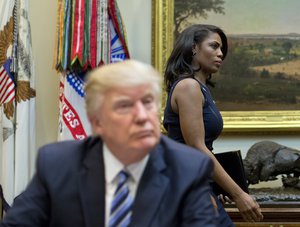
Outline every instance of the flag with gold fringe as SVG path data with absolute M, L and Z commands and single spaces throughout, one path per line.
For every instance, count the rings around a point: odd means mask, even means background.
M 82 139 L 91 134 L 91 130 L 87 118 L 84 105 L 84 91 L 83 91 L 85 75 L 89 70 L 99 66 L 125 60 L 129 58 L 129 52 L 127 46 L 125 29 L 116 0 L 58 0 L 56 33 L 55 42 L 54 67 L 60 76 L 60 88 L 59 105 L 60 109 L 59 118 L 59 139 Z
M 31 34 L 28 13 L 28 0 L 6 0 L 0 2 L 0 7 L 1 11 L 0 18 L 0 71 L 1 77 L 0 81 L 1 91 L 0 114 L 0 159 L 1 163 L 0 176 L 0 182 L 3 186 L 4 194 L 9 202 L 23 190 L 27 184 L 33 172 L 34 166 L 32 162 L 35 150 L 35 107 L 34 70 L 31 45 Z

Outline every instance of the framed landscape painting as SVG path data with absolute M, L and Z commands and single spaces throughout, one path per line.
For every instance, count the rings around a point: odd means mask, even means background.
M 262 1 L 258 0 L 245 1 L 235 0 L 152 0 L 153 31 L 152 40 L 152 61 L 155 67 L 162 73 L 167 59 L 172 49 L 174 40 L 183 29 L 192 24 L 200 23 L 216 25 L 223 29 L 228 38 L 229 51 L 223 65 L 218 73 L 212 76 L 216 86 L 211 91 L 217 105 L 220 110 L 224 120 L 224 132 L 256 132 L 260 131 L 265 132 L 300 132 L 300 16 L 299 12 L 300 6 L 300 0 L 266 0 Z

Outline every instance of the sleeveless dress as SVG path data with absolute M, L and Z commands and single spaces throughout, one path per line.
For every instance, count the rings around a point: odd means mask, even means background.
M 213 100 L 210 93 L 209 89 L 203 84 L 197 80 L 197 81 L 204 96 L 203 115 L 204 124 L 205 130 L 205 143 L 207 148 L 212 151 L 213 149 L 213 141 L 216 140 L 222 131 L 223 127 L 223 122 L 222 117 Z M 182 143 L 185 143 L 180 127 L 179 115 L 172 110 L 171 103 L 171 97 L 174 89 L 178 83 L 182 79 L 176 81 L 172 86 L 167 99 L 166 107 L 164 111 L 164 119 L 163 124 L 165 128 L 168 132 L 168 136 L 173 139 Z
M 206 86 L 197 80 L 196 80 L 199 84 L 199 88 L 204 96 L 203 115 L 204 126 L 205 130 L 205 144 L 207 148 L 211 151 L 213 150 L 213 143 L 221 133 L 223 128 L 223 121 L 222 117 L 213 100 L 209 90 Z M 172 110 L 171 103 L 171 99 L 174 89 L 178 83 L 178 82 L 186 78 L 176 80 L 172 86 L 168 95 L 166 106 L 164 112 L 164 116 L 163 125 L 167 132 L 169 137 L 177 141 L 186 144 L 183 137 L 180 126 L 179 115 Z M 234 225 L 225 210 L 222 204 L 213 192 L 211 194 L 215 199 L 218 206 L 219 218 L 218 222 L 220 227 L 233 227 Z

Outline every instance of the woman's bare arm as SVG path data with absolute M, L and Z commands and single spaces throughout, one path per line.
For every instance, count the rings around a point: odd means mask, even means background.
M 241 214 L 246 221 L 260 221 L 263 217 L 259 206 L 250 195 L 244 192 L 232 179 L 226 172 L 209 149 L 205 146 L 205 134 L 203 116 L 203 107 L 204 97 L 196 80 L 192 79 L 184 79 L 177 84 L 173 92 L 171 103 L 174 112 L 178 113 L 180 117 L 181 130 L 184 138 L 187 144 L 200 150 L 207 154 L 214 162 L 214 173 L 213 177 L 214 181 L 230 194 Z

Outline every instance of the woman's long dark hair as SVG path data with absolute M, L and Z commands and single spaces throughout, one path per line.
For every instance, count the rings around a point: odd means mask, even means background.
M 222 41 L 222 48 L 221 48 L 223 55 L 223 60 L 226 56 L 228 47 L 227 38 L 224 32 L 219 28 L 213 25 L 200 24 L 196 24 L 189 27 L 184 30 L 179 36 L 176 42 L 169 58 L 166 65 L 166 69 L 164 74 L 164 78 L 165 86 L 168 93 L 172 85 L 179 77 L 189 77 L 193 78 L 195 71 L 192 67 L 191 63 L 192 63 L 193 54 L 192 52 L 194 43 L 197 45 L 202 43 L 206 39 L 210 33 L 218 33 Z

